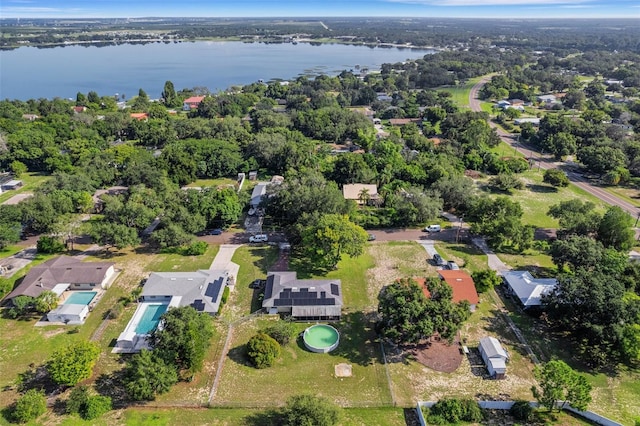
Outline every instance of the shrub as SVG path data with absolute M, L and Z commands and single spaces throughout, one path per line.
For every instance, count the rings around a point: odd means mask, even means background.
M 434 419 L 442 418 L 447 423 L 457 423 L 461 421 L 472 422 L 479 422 L 483 417 L 481 409 L 475 401 L 468 399 L 463 399 L 461 400 L 452 398 L 438 401 L 430 410 L 430 414 L 429 418 L 434 417 Z
M 495 176 L 494 176 L 489 179 L 489 184 L 499 190 L 507 192 L 513 189 L 524 189 L 524 184 L 519 178 L 514 175 L 510 173 L 501 173 Z
M 192 243 L 188 246 L 188 247 L 184 249 L 184 255 L 194 256 L 201 255 L 205 253 L 208 247 L 207 243 L 203 241 L 196 241 Z
M 92 342 L 78 341 L 67 346 L 59 350 L 55 351 L 47 365 L 47 369 L 53 381 L 59 384 L 73 386 L 79 382 L 91 376 L 95 364 L 100 353 L 98 346 Z
M 110 397 L 96 395 L 88 398 L 82 409 L 81 413 L 80 413 L 83 419 L 88 420 L 96 419 L 112 409 L 112 402 Z
M 337 424 L 340 420 L 341 412 L 339 408 L 325 398 L 318 397 L 311 395 L 297 395 L 288 399 L 286 405 L 281 413 L 281 418 L 283 426 L 297 426 L 301 425 L 310 426 L 332 426 Z
M 40 253 L 46 253 L 48 254 L 59 253 L 65 250 L 65 245 L 55 237 L 47 236 L 42 236 L 38 239 L 37 246 L 37 251 Z
M 549 169 L 544 172 L 543 177 L 543 182 L 547 183 L 555 187 L 564 187 L 568 186 L 570 182 L 568 177 L 562 170 L 556 169 Z
M 478 293 L 482 293 L 490 290 L 494 287 L 501 284 L 501 278 L 497 275 L 495 271 L 490 269 L 487 269 L 478 271 L 472 273 L 472 278 L 474 282 L 476 289 Z
M 43 392 L 35 389 L 30 389 L 16 401 L 13 411 L 13 416 L 16 421 L 23 423 L 36 419 L 46 412 L 46 400 Z
M 226 304 L 230 295 L 230 289 L 227 285 L 224 289 L 221 299 L 222 305 Z
M 255 367 L 260 369 L 270 367 L 274 363 L 276 358 L 280 356 L 280 344 L 270 336 L 262 332 L 259 332 L 250 339 L 247 344 L 247 355 L 249 359 Z
M 519 421 L 529 421 L 532 417 L 533 413 L 533 409 L 528 401 L 522 400 L 516 400 L 512 406 L 509 411 L 514 418 Z
M 295 331 L 295 327 L 291 321 L 283 320 L 275 323 L 264 329 L 263 332 L 271 337 L 279 343 L 280 345 L 284 346 L 288 345 Z
M 108 319 L 117 319 L 120 315 L 122 312 L 124 308 L 124 304 L 120 301 L 117 303 L 108 311 L 107 316 Z
M 74 388 L 71 392 L 69 397 L 66 403 L 66 412 L 69 414 L 79 414 L 82 410 L 84 406 L 87 402 L 89 398 L 89 392 L 87 386 L 80 386 Z

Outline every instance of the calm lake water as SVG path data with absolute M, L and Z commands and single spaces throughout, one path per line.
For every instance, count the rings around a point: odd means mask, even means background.
M 77 92 L 96 91 L 100 96 L 122 94 L 129 98 L 137 94 L 140 87 L 152 98 L 159 98 L 166 80 L 171 80 L 177 90 L 203 85 L 214 92 L 226 89 L 233 85 L 244 85 L 260 80 L 293 79 L 301 75 L 337 74 L 343 70 L 355 70 L 357 65 L 377 71 L 383 63 L 393 63 L 420 58 L 433 51 L 422 49 L 389 48 L 354 46 L 333 44 L 313 45 L 307 43 L 291 44 L 275 44 L 201 41 L 180 43 L 155 43 L 143 45 L 122 45 L 101 47 L 80 45 L 42 49 L 27 47 L 0 52 L 0 99 L 62 98 L 75 98 Z

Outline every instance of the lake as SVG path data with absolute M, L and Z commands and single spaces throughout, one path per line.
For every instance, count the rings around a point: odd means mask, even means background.
M 343 70 L 356 70 L 357 66 L 377 71 L 383 63 L 394 63 L 422 57 L 433 50 L 386 47 L 373 47 L 332 44 L 288 43 L 278 44 L 198 41 L 177 43 L 126 44 L 101 47 L 89 45 L 78 45 L 50 48 L 23 47 L 18 49 L 0 52 L 0 99 L 63 98 L 75 98 L 77 92 L 96 91 L 100 96 L 122 94 L 128 99 L 138 93 L 140 87 L 152 98 L 159 98 L 166 80 L 171 80 L 177 90 L 202 86 L 214 92 L 224 90 L 233 85 L 244 85 L 262 80 L 266 82 L 276 79 L 288 80 L 303 75 L 315 76 L 321 74 L 336 75 Z

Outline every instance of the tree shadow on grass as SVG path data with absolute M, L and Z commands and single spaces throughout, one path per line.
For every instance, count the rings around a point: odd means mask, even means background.
M 113 407 L 115 409 L 128 407 L 131 403 L 131 402 L 124 388 L 124 376 L 125 372 L 123 368 L 108 374 L 102 374 L 95 380 L 95 388 L 98 393 L 103 396 L 107 396 L 111 398 Z
M 254 367 L 251 363 L 247 358 L 246 353 L 247 349 L 246 348 L 246 344 L 242 344 L 230 349 L 227 355 L 229 359 L 240 365 L 251 367 Z
M 32 364 L 27 371 L 18 374 L 18 384 L 17 388 L 20 392 L 24 392 L 30 389 L 38 389 L 43 391 L 46 395 L 50 396 L 64 392 L 65 387 L 58 384 L 53 381 L 46 368 L 46 365 L 42 365 L 36 366 Z
M 379 349 L 378 337 L 375 331 L 375 323 L 373 314 L 366 314 L 362 312 L 352 312 L 343 315 L 342 320 L 334 325 L 340 334 L 340 340 L 338 346 L 330 355 L 343 357 L 356 364 L 364 366 L 372 365 L 375 362 L 384 363 L 381 353 Z
M 276 426 L 281 424 L 281 417 L 279 412 L 275 409 L 270 409 L 251 414 L 243 418 L 245 425 L 250 426 Z
M 13 414 L 15 409 L 16 404 L 14 401 L 13 403 L 0 409 L 0 416 L 9 423 L 18 423 L 15 418 Z
M 539 193 L 557 193 L 558 189 L 552 186 L 544 185 L 530 184 L 525 187 L 532 192 Z
M 310 259 L 302 254 L 298 251 L 292 251 L 289 260 L 289 269 L 297 272 L 297 277 L 300 279 L 309 279 L 315 276 L 326 276 L 331 270 L 316 265 Z

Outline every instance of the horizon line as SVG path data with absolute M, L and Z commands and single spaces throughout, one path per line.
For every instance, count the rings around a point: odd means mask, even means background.
M 331 15 L 323 16 L 317 15 L 301 16 L 277 16 L 272 16 L 111 16 L 107 17 L 89 16 L 42 16 L 36 17 L 26 16 L 0 17 L 0 21 L 6 20 L 25 19 L 35 20 L 52 19 L 68 19 L 72 20 L 87 19 L 121 19 L 125 20 L 138 19 L 311 19 L 334 18 L 387 18 L 410 19 L 446 19 L 469 20 L 522 20 L 526 21 L 541 20 L 630 20 L 640 20 L 640 17 L 618 16 L 597 17 L 593 16 L 575 17 L 520 17 L 516 16 L 490 17 L 434 16 L 413 16 L 391 15 Z

